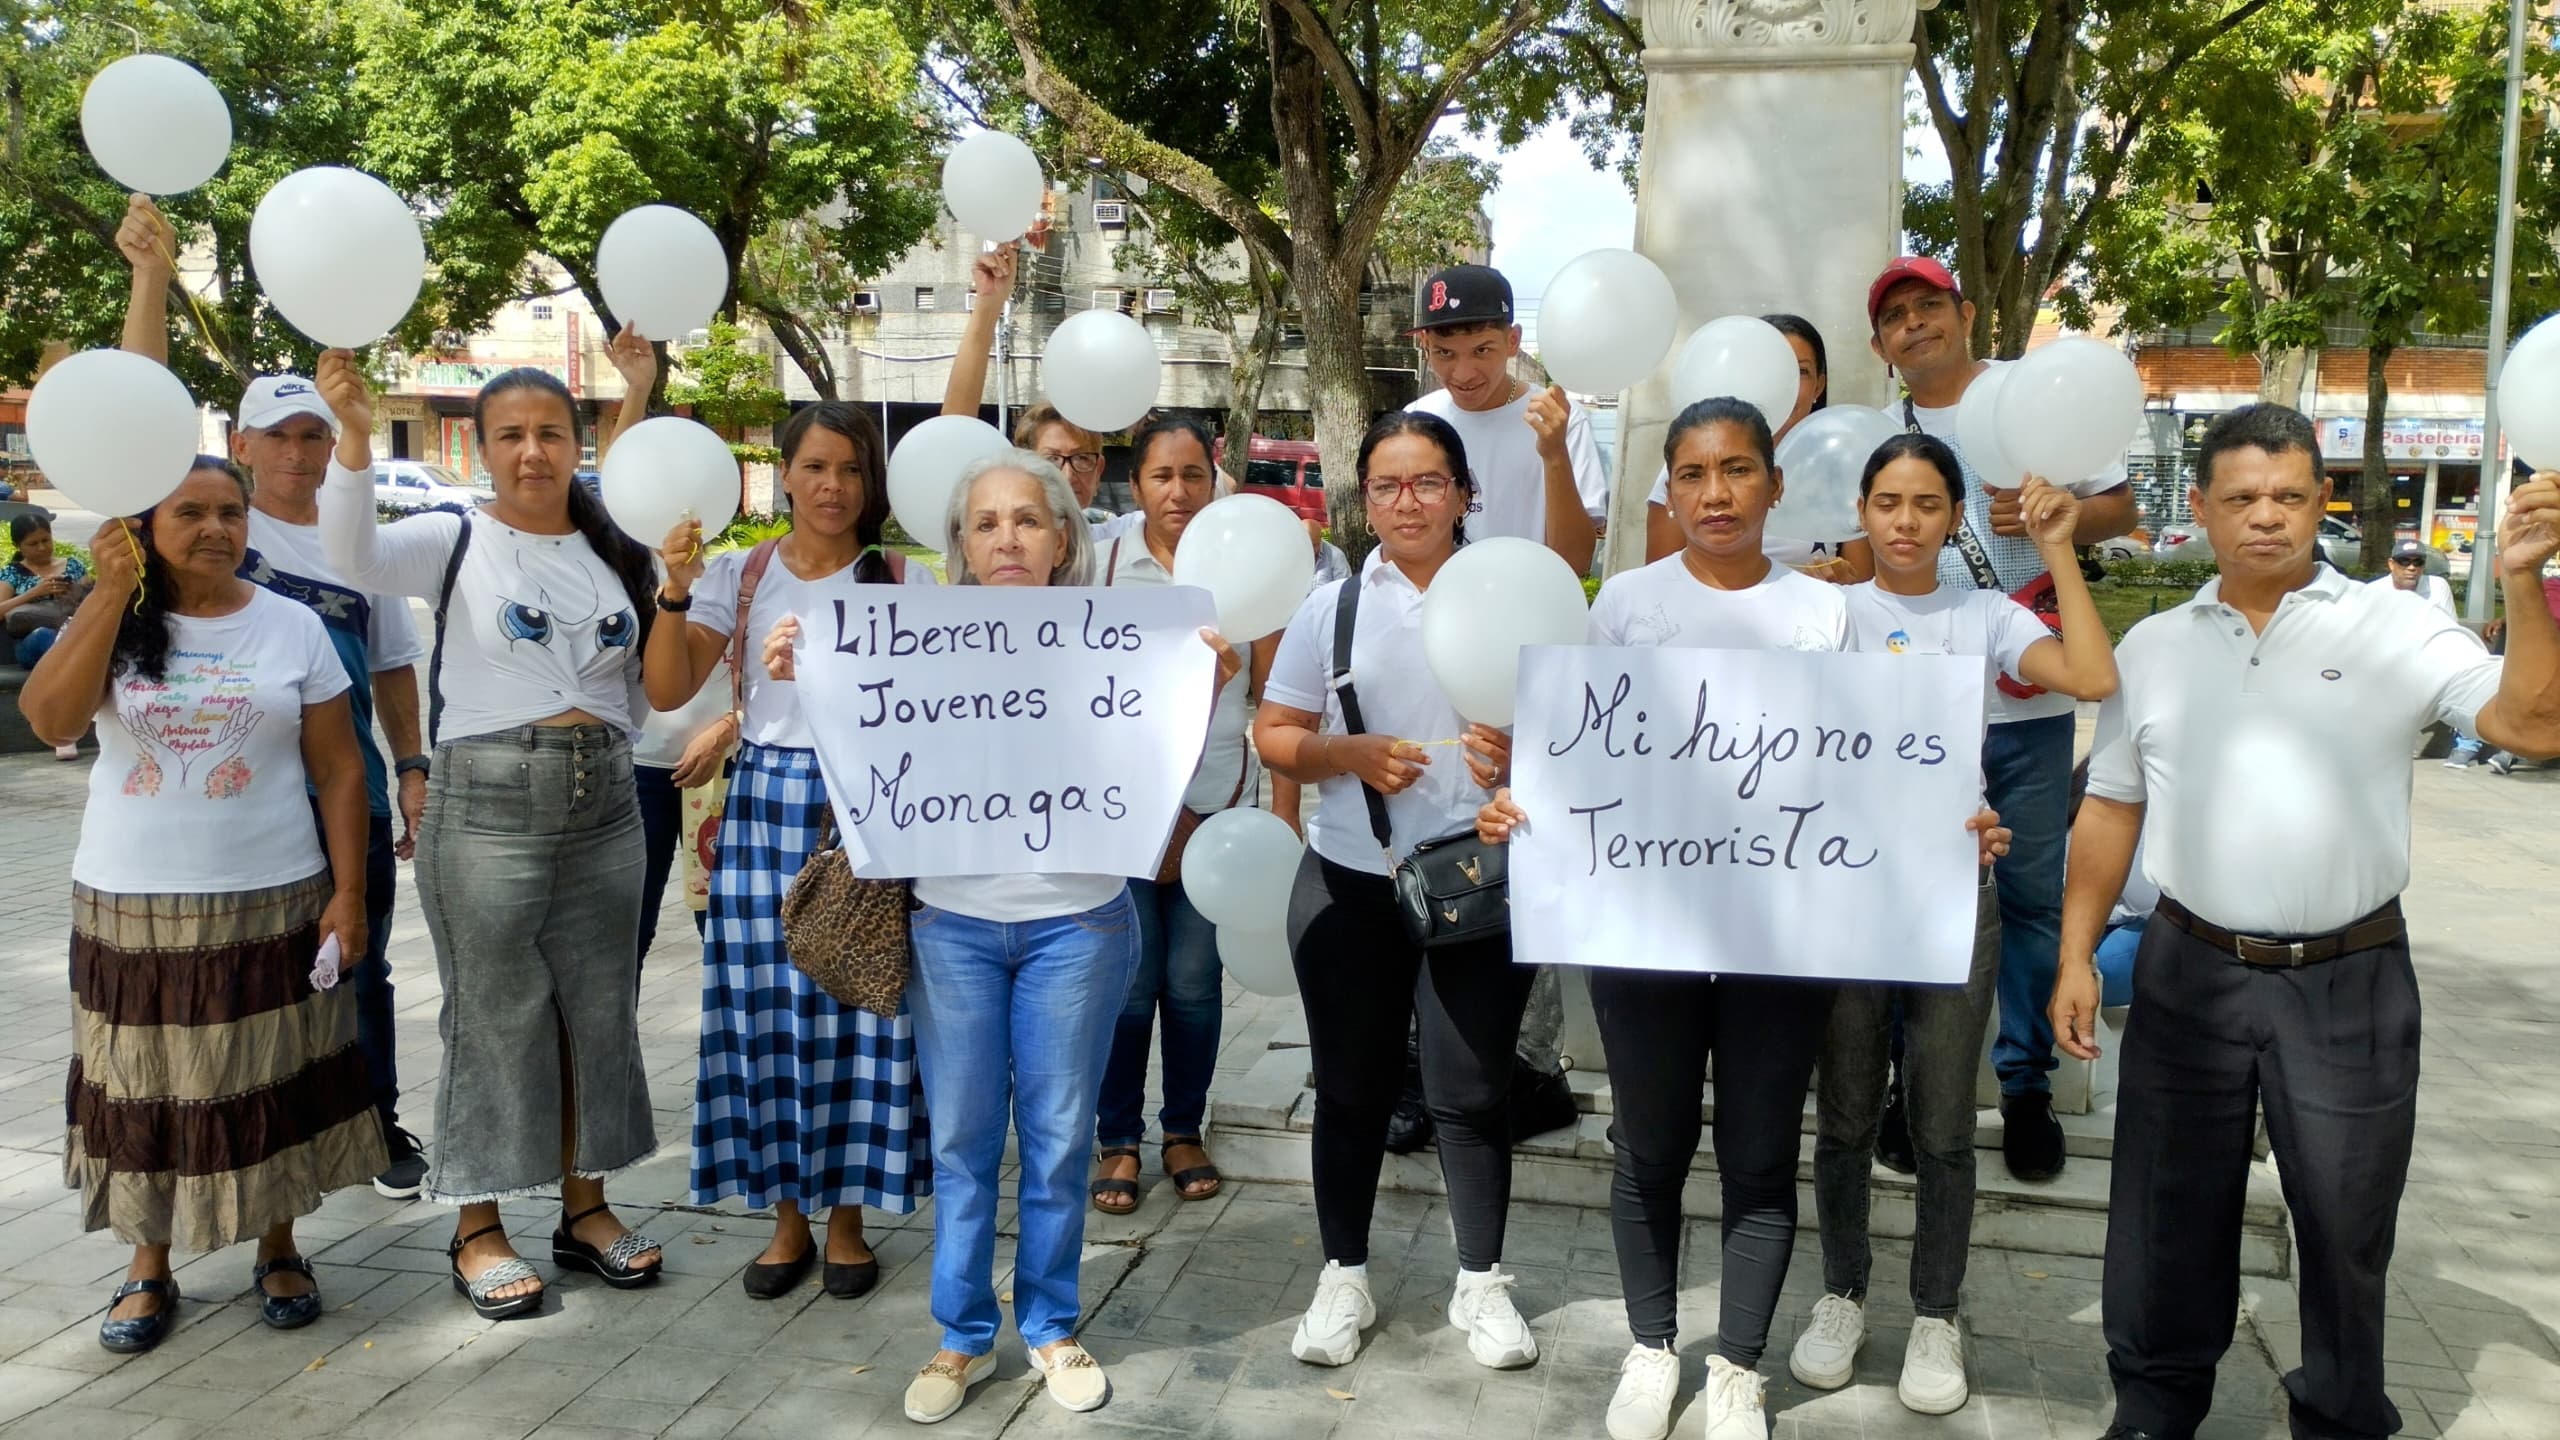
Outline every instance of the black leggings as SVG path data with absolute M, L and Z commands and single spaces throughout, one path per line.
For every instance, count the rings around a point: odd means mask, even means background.
M 1611 1222 L 1630 1328 L 1639 1344 L 1668 1346 L 1675 1340 L 1682 1192 L 1701 1137 L 1703 1088 L 1710 1054 L 1715 1061 L 1714 1153 L 1720 1182 L 1722 1245 L 1718 1350 L 1731 1362 L 1750 1369 L 1761 1359 L 1791 1255 L 1798 1212 L 1797 1175 L 1804 1104 L 1835 989 L 1826 983 L 1595 967 L 1589 974 L 1590 993 L 1609 1064 L 1613 1100 Z
M 1511 963 L 1507 940 L 1423 950 L 1408 940 L 1388 879 L 1338 866 L 1309 851 L 1298 874 L 1288 914 L 1288 934 L 1308 1027 L 1316 1094 L 1312 1158 L 1315 1199 L 1324 1258 L 1347 1265 L 1364 1264 L 1391 1111 L 1403 1085 L 1408 1023 L 1418 1015 L 1424 1079 L 1461 1267 L 1481 1271 L 1501 1260 L 1511 1181 L 1507 1101 L 1521 1014 L 1535 969 Z

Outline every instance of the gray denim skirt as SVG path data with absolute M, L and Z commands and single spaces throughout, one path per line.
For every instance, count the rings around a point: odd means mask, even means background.
M 439 1027 L 444 1052 L 427 1197 L 459 1205 L 549 1191 L 562 1177 L 563 1070 L 575 1086 L 574 1173 L 599 1179 L 648 1158 L 657 1146 L 636 1021 L 638 927 L 644 848 L 628 740 L 610 726 L 531 726 L 455 740 L 436 748 L 414 870 L 443 988 Z

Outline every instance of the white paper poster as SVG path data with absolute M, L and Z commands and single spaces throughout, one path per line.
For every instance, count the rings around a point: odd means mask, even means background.
M 1985 670 L 1979 658 L 1665 648 L 1539 647 L 1522 651 L 1513 795 L 1531 820 L 1515 834 L 1510 881 L 1515 959 L 1519 962 L 1959 984 L 1969 975 L 1976 910 L 1977 841 L 1963 825 L 1979 808 Z
M 802 700 L 839 824 L 859 874 L 867 878 L 1066 872 L 1153 876 L 1207 733 L 1216 659 L 1197 632 L 1215 618 L 1209 595 L 1197 588 L 1034 588 L 845 586 L 815 614 L 803 614 L 796 665 Z

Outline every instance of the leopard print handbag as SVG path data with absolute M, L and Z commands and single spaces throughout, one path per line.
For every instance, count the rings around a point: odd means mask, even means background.
M 909 917 L 913 905 L 910 885 L 902 880 L 867 880 L 854 875 L 830 807 L 823 820 L 817 844 L 784 896 L 781 913 L 785 950 L 792 964 L 837 1002 L 890 1019 L 898 1014 L 911 963 Z

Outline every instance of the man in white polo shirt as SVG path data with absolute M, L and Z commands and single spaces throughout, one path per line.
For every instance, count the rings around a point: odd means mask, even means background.
M 2117 1402 L 2112 1440 L 2187 1440 L 2205 1416 L 2235 1324 L 2241 1215 L 2260 1103 L 2300 1245 L 2301 1368 L 2284 1377 L 2298 1437 L 2382 1437 L 2400 1428 L 2385 1388 L 2385 1279 L 2412 1146 L 2421 1035 L 2419 999 L 2398 898 L 2409 876 L 2409 742 L 2420 727 L 2439 720 L 2524 754 L 2560 753 L 2560 624 L 2541 603 L 2540 570 L 2560 548 L 2560 476 L 2541 474 L 2515 491 L 2494 555 L 2511 619 L 2504 667 L 2452 618 L 2385 588 L 2354 583 L 2315 559 L 2317 528 L 2329 497 L 2312 422 L 2282 406 L 2254 405 L 2219 418 L 2203 438 L 2191 500 L 2222 572 L 2187 604 L 2137 624 L 2118 652 L 2122 689 L 2102 707 L 2087 794 L 2072 839 L 2052 1026 L 2067 1052 L 2093 1059 L 2101 981 L 2092 959 L 2140 838 L 2160 900 L 2139 952 L 2119 1090 L 2102 1311 Z

